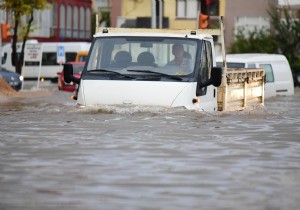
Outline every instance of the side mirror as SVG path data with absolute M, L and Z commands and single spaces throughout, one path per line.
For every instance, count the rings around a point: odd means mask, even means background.
M 80 78 L 77 78 L 73 76 L 73 65 L 71 64 L 64 64 L 63 71 L 64 75 L 64 79 L 66 83 L 70 83 L 73 82 L 77 84 L 81 83 L 80 82 Z
M 222 81 L 222 68 L 218 67 L 213 67 L 211 72 L 211 76 L 210 81 L 211 79 L 211 84 L 216 87 L 219 87 L 221 85 Z
M 212 85 L 216 87 L 219 87 L 221 85 L 222 79 L 222 68 L 218 67 L 213 67 L 211 70 L 211 77 L 206 81 L 202 83 L 198 83 L 198 89 L 200 89 L 207 86 Z

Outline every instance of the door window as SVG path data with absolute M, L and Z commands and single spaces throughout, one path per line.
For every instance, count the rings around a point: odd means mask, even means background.
M 199 74 L 200 80 L 197 81 L 200 81 L 202 83 L 206 82 L 210 77 L 211 73 L 212 63 L 212 50 L 211 43 L 207 41 L 204 41 L 204 44 L 202 49 L 201 58 L 200 70 Z M 199 90 L 197 88 L 197 91 L 196 95 L 199 96 L 206 95 L 207 87 L 204 87 Z
M 266 77 L 266 82 L 269 83 L 274 82 L 274 78 L 273 71 L 271 64 L 260 64 L 259 66 L 260 68 L 264 68 Z

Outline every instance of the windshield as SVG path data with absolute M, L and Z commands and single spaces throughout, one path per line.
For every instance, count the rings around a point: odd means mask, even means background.
M 195 68 L 197 49 L 197 40 L 192 39 L 180 38 L 152 37 L 113 37 L 103 38 L 103 37 L 95 40 L 91 52 L 86 71 L 87 74 L 100 75 L 110 75 L 109 80 L 113 77 L 119 77 L 121 72 L 122 75 L 129 75 L 141 78 L 153 78 L 162 77 L 178 81 L 178 77 L 183 78 L 192 78 L 194 74 Z

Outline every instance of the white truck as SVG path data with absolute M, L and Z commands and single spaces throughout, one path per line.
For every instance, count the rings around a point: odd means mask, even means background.
M 177 107 L 184 107 L 188 109 L 210 111 L 238 109 L 243 108 L 250 104 L 263 104 L 264 69 L 235 69 L 227 70 L 225 61 L 223 68 L 216 67 L 216 57 L 214 48 L 213 35 L 221 36 L 223 53 L 225 59 L 223 28 L 223 21 L 220 17 L 220 29 L 172 30 L 158 29 L 97 28 L 97 32 L 94 36 L 93 42 L 83 71 L 80 79 L 73 77 L 72 65 L 64 65 L 64 76 L 66 82 L 77 82 L 79 86 L 76 96 L 77 103 L 84 106 L 97 105 L 135 105 Z M 183 49 L 181 63 L 177 62 L 179 55 L 175 51 L 176 46 Z

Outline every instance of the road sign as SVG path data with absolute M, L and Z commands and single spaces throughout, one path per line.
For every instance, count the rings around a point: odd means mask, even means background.
M 33 62 L 39 62 L 41 61 L 42 51 L 42 45 L 40 44 L 26 44 L 25 46 L 25 50 L 24 61 Z
M 57 46 L 57 63 L 65 63 L 66 60 L 65 55 L 65 50 L 64 46 Z
M 27 62 L 38 62 L 39 64 L 38 79 L 37 84 L 37 88 L 39 88 L 39 84 L 41 72 L 42 54 L 42 44 L 27 44 L 25 45 L 24 54 L 24 66 L 25 66 Z M 22 70 L 21 75 L 24 76 L 24 68 L 22 68 Z M 23 90 L 24 82 L 26 81 L 23 81 L 22 84 L 22 88 Z

